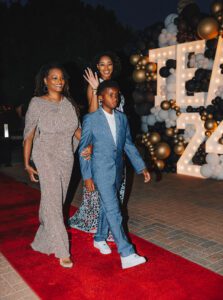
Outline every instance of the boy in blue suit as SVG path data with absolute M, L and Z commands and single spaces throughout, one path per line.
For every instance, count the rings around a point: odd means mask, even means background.
M 93 147 L 93 152 L 90 160 L 86 160 L 80 155 L 80 160 L 81 170 L 85 185 L 88 191 L 94 191 L 96 187 L 100 195 L 100 211 L 99 216 L 98 229 L 94 239 L 94 247 L 99 249 L 102 254 L 108 254 L 112 251 L 106 242 L 110 228 L 119 252 L 121 256 L 121 260 L 122 268 L 129 268 L 146 262 L 145 258 L 136 254 L 132 244 L 128 240 L 123 228 L 122 219 L 119 202 L 117 195 L 121 184 L 123 171 L 123 152 L 126 153 L 135 169 L 136 173 L 144 175 L 144 181 L 149 183 L 150 175 L 145 166 L 145 165 L 132 141 L 128 123 L 126 116 L 122 113 L 115 110 L 118 103 L 119 88 L 117 83 L 110 80 L 106 80 L 101 83 L 98 88 L 97 93 L 100 97 L 103 105 L 95 112 L 86 115 L 83 122 L 79 151 L 80 154 L 90 143 Z

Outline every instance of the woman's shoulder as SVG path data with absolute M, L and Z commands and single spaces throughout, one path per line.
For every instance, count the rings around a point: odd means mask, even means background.
M 32 97 L 29 103 L 29 107 L 33 108 L 38 107 L 41 105 L 41 101 L 40 97 L 35 96 L 33 97 Z

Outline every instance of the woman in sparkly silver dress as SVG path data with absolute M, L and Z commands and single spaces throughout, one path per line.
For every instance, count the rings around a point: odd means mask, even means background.
M 100 99 L 97 98 L 97 88 L 100 82 L 110 79 L 118 75 L 121 67 L 120 60 L 114 53 L 110 52 L 105 52 L 96 56 L 93 66 L 95 73 L 90 68 L 86 68 L 84 77 L 89 84 L 87 89 L 88 109 L 89 112 L 93 112 L 97 110 L 100 104 Z M 93 192 L 88 192 L 84 186 L 83 188 L 83 195 L 82 202 L 77 212 L 69 219 L 69 223 L 70 227 L 78 229 L 83 231 L 95 233 L 97 229 L 98 218 L 99 212 L 99 195 L 97 190 Z M 125 175 L 123 175 L 123 180 L 119 194 L 120 201 L 123 203 L 125 190 Z M 120 101 L 119 105 L 116 109 L 123 112 L 123 109 L 125 102 L 124 98 L 122 94 L 120 94 Z M 110 233 L 108 238 L 111 242 L 113 239 Z M 86 150 L 86 155 L 88 152 Z
M 35 97 L 32 98 L 25 119 L 24 142 L 24 158 L 25 168 L 29 175 L 31 181 L 40 181 L 41 195 L 39 214 L 40 225 L 31 246 L 35 250 L 47 254 L 53 254 L 58 258 L 61 265 L 68 268 L 73 266 L 70 256 L 68 237 L 63 218 L 63 205 L 65 200 L 73 166 L 74 152 L 77 148 L 81 133 L 76 105 L 72 100 L 69 93 L 68 77 L 64 69 L 60 65 L 53 64 L 42 67 L 37 76 L 36 81 Z M 31 154 L 35 165 L 37 170 L 32 167 L 30 163 Z

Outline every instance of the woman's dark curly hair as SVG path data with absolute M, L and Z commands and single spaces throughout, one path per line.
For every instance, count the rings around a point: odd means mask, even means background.
M 98 64 L 101 58 L 101 57 L 106 56 L 110 58 L 113 64 L 113 66 L 112 79 L 118 77 L 121 71 L 121 63 L 120 59 L 114 52 L 108 51 L 103 51 L 105 52 L 101 52 L 95 56 L 92 63 L 92 67 L 93 71 L 99 73 L 97 68 L 97 64 Z
M 69 76 L 65 69 L 60 63 L 54 62 L 53 63 L 49 63 L 45 65 L 42 66 L 36 76 L 35 81 L 35 85 L 34 96 L 40 97 L 47 94 L 48 92 L 46 86 L 44 82 L 44 78 L 46 78 L 49 74 L 50 70 L 54 69 L 58 69 L 62 71 L 64 78 L 65 83 L 64 86 L 62 93 L 62 95 L 68 99 L 75 108 L 77 114 L 79 117 L 79 109 L 76 103 L 70 94 L 69 87 Z

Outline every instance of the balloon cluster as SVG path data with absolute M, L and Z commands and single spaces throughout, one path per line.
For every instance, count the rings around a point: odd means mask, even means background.
M 162 29 L 161 34 L 160 34 L 158 39 L 159 43 L 159 47 L 164 47 L 177 44 L 177 37 L 176 39 L 177 31 L 177 27 L 175 23 L 175 19 L 179 16 L 176 14 L 171 14 L 167 16 L 164 22 L 165 28 Z
M 223 178 L 223 155 L 219 155 L 214 153 L 208 153 L 206 157 L 206 164 L 203 164 L 201 167 L 201 173 L 204 177 L 217 179 L 222 180 Z
M 172 100 L 166 100 L 162 101 L 161 106 L 156 106 L 151 108 L 150 110 L 150 114 L 147 116 L 142 116 L 141 118 L 142 126 L 141 128 L 143 132 L 147 132 L 148 130 L 148 126 L 154 126 L 155 124 L 160 122 L 164 124 L 165 128 L 175 127 L 177 118 L 180 114 L 180 109 L 176 104 L 175 100 L 170 99 Z
M 142 136 L 142 143 L 147 147 L 150 159 L 153 163 L 154 167 L 168 172 L 176 172 L 176 163 L 180 156 L 184 152 L 186 143 L 184 137 L 176 127 L 176 120 L 179 114 L 181 113 L 179 108 L 174 100 L 165 100 L 161 102 L 160 106 L 152 107 L 150 116 L 142 116 L 142 128 L 145 132 Z
M 211 74 L 211 70 L 209 70 L 200 68 L 195 71 L 195 76 L 191 79 L 185 82 L 185 88 L 186 90 L 188 95 L 192 95 L 195 93 L 202 92 L 206 92 L 208 91 Z
M 191 68 L 198 68 L 195 72 L 194 77 L 186 82 L 185 87 L 186 90 L 188 95 L 193 95 L 194 93 L 201 92 L 207 92 L 209 87 L 210 80 L 212 67 L 213 67 L 213 60 L 215 56 L 217 44 L 217 39 L 213 39 L 206 41 L 206 49 L 204 54 L 202 53 L 195 54 L 191 52 L 188 56 L 188 67 Z
M 160 90 L 161 95 L 165 97 L 168 100 L 177 98 L 176 97 L 176 77 L 175 73 L 176 65 L 176 60 L 172 59 L 168 59 L 165 66 L 161 68 L 160 69 L 159 73 L 161 77 L 166 78 L 166 85 L 164 85 L 160 87 L 161 91 Z
M 206 154 L 205 149 L 205 145 L 206 144 L 202 143 L 196 152 L 192 159 L 193 164 L 197 165 L 201 165 L 200 166 L 204 164 L 205 162 Z
M 154 167 L 164 171 L 175 171 L 177 161 L 184 151 L 187 144 L 195 134 L 195 129 L 194 125 L 187 125 L 185 130 L 176 130 L 176 121 L 181 112 L 174 99 L 176 99 L 176 61 L 172 59 L 167 60 L 165 66 L 161 67 L 158 74 L 165 79 L 165 85 L 161 85 L 159 93 L 165 100 L 161 102 L 160 106 L 153 107 L 154 97 L 157 93 L 156 88 L 157 65 L 149 61 L 147 54 L 149 49 L 168 46 L 202 39 L 206 39 L 206 47 L 204 53 L 189 53 L 186 61 L 188 68 L 195 68 L 196 70 L 193 77 L 185 83 L 185 88 L 187 95 L 193 95 L 195 93 L 208 91 L 218 40 L 219 33 L 223 35 L 223 5 L 222 1 L 214 1 L 211 6 L 211 13 L 209 16 L 201 13 L 199 8 L 193 0 L 179 0 L 177 10 L 178 14 L 171 14 L 167 16 L 163 23 L 157 23 L 152 27 L 148 27 L 138 35 L 135 48 L 132 53 L 130 60 L 134 66 L 133 79 L 136 83 L 133 97 L 137 114 L 141 116 L 142 142 L 147 149 L 149 159 Z M 207 138 L 215 131 L 220 121 L 223 121 L 223 86 L 219 86 L 215 93 L 215 97 L 210 105 L 197 107 L 188 106 L 186 109 L 187 113 L 194 112 L 199 113 L 202 121 L 204 122 L 205 134 Z M 215 156 L 215 160 L 211 155 L 205 153 L 205 146 L 203 143 L 197 151 L 192 159 L 194 164 L 201 165 L 204 176 L 217 178 L 217 168 L 223 179 L 223 156 Z M 223 146 L 223 134 L 217 142 Z M 219 66 L 221 75 L 223 73 L 223 63 Z M 214 163 L 218 161 L 218 167 L 214 170 Z
M 151 108 L 154 104 L 154 97 L 156 93 L 157 67 L 156 63 L 149 62 L 148 49 L 157 48 L 158 46 L 158 38 L 163 27 L 164 26 L 162 22 L 160 22 L 148 27 L 147 27 L 142 31 L 137 34 L 137 38 L 135 41 L 133 49 L 131 50 L 130 61 L 134 68 L 132 76 L 133 79 L 136 84 L 133 93 L 133 98 L 135 106 L 135 110 L 137 114 L 141 116 L 149 114 Z

